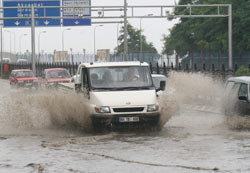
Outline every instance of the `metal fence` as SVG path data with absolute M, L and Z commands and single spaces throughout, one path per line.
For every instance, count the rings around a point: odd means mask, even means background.
M 210 68 L 206 67 L 205 63 L 202 69 L 198 68 L 196 64 L 194 64 L 194 68 L 193 69 L 188 66 L 190 65 L 184 65 L 180 63 L 176 68 L 172 62 L 170 66 L 166 66 L 165 61 L 161 67 L 158 63 L 154 64 L 150 63 L 150 68 L 152 73 L 168 75 L 170 71 L 181 71 L 190 73 L 191 72 L 197 72 L 208 73 L 215 76 L 220 77 L 224 79 L 229 75 L 233 75 L 234 73 L 237 69 L 238 67 L 236 63 L 235 66 L 235 71 L 231 71 L 227 70 L 222 64 L 222 68 L 217 68 L 212 64 Z M 77 68 L 80 63 L 69 63 L 63 62 L 61 63 L 36 63 L 36 76 L 41 76 L 44 69 L 53 68 L 63 68 L 67 69 L 72 76 L 77 72 Z M 29 69 L 33 68 L 31 63 L 27 63 L 19 64 L 12 63 L 8 64 L 4 64 L 3 68 L 4 68 L 3 78 L 8 78 L 10 73 L 14 69 Z M 0 69 L 1 71 L 1 66 Z

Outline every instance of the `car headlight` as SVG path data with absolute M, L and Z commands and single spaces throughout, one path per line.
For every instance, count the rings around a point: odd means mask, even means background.
M 23 83 L 25 81 L 22 80 L 18 80 L 18 83 Z
M 100 107 L 95 107 L 96 114 L 97 113 L 110 113 L 110 108 L 106 106 L 102 106 Z
M 152 112 L 159 111 L 159 105 L 153 104 L 155 105 L 148 105 L 147 108 L 147 112 Z

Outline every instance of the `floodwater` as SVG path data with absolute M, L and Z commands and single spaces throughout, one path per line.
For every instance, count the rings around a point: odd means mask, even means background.
M 162 120 L 164 125 L 161 132 L 110 132 L 103 134 L 92 134 L 88 114 L 88 108 L 81 96 L 68 96 L 54 92 L 50 92 L 10 89 L 8 82 L 0 79 L 0 172 L 182 172 L 250 172 L 250 132 L 246 130 L 240 130 L 229 127 L 223 114 L 222 99 L 222 84 L 211 78 L 200 74 L 172 73 L 170 77 L 166 93 L 161 96 L 164 114 Z

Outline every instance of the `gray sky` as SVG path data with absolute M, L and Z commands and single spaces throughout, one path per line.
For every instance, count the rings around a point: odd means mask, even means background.
M 64 49 L 69 51 L 71 47 L 75 53 L 82 53 L 85 48 L 87 53 L 94 53 L 94 28 L 96 25 L 91 26 L 72 27 L 71 26 L 71 30 L 64 32 L 64 41 L 65 39 Z M 143 19 L 142 22 L 143 34 L 147 36 L 147 41 L 152 42 L 159 52 L 161 52 L 163 44 L 161 40 L 163 38 L 162 34 L 169 34 L 169 30 L 177 21 L 172 21 L 170 22 L 165 19 Z M 38 36 L 40 32 L 45 31 L 47 32 L 40 34 L 40 50 L 44 50 L 46 52 L 52 52 L 56 49 L 57 50 L 62 50 L 62 31 L 67 27 L 49 27 L 45 28 L 37 27 L 36 30 L 36 52 L 38 52 Z M 107 24 L 102 27 L 98 27 L 96 30 L 96 49 L 110 49 L 112 53 L 117 44 L 117 24 Z M 12 32 L 11 44 L 11 48 L 12 52 L 19 52 L 21 47 L 22 52 L 28 49 L 30 52 L 31 48 L 30 33 L 31 33 L 30 28 L 20 28 L 16 29 L 12 28 L 5 28 L 2 30 L 7 30 Z M 128 5 L 174 5 L 175 0 L 128 0 Z M 123 5 L 125 0 L 92 0 L 92 5 L 99 5 L 97 6 L 106 5 Z M 9 32 L 4 31 L 4 51 L 10 51 L 10 36 Z M 140 25 L 140 19 L 130 19 L 129 22 L 135 27 L 139 29 Z M 143 10 L 135 12 L 139 15 L 151 14 L 156 14 L 158 11 L 148 11 Z M 14 34 L 15 32 L 15 45 L 14 42 Z M 28 34 L 25 37 L 24 34 Z M 122 25 L 120 23 L 120 28 Z

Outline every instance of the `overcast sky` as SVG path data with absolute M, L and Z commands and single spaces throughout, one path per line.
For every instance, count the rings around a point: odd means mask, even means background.
M 71 30 L 64 31 L 64 41 L 65 39 L 64 49 L 69 51 L 71 47 L 75 53 L 82 53 L 85 48 L 87 53 L 94 53 L 94 29 L 96 25 L 91 26 L 71 27 Z M 163 45 L 162 39 L 164 34 L 169 34 L 169 29 L 178 21 L 172 21 L 170 22 L 165 19 L 143 19 L 142 22 L 143 34 L 147 37 L 147 41 L 152 42 L 159 52 L 161 52 Z M 68 27 L 49 27 L 45 28 L 37 27 L 36 30 L 36 54 L 38 51 L 38 36 L 40 32 L 45 31 L 47 32 L 40 34 L 40 50 L 44 50 L 46 52 L 52 52 L 55 50 L 62 50 L 62 31 Z M 11 48 L 12 52 L 19 52 L 21 47 L 22 52 L 28 49 L 30 52 L 31 48 L 31 33 L 30 28 L 20 28 L 16 29 L 12 28 L 5 28 L 2 30 L 9 30 L 4 32 L 4 51 L 10 51 L 10 36 L 8 31 L 12 32 L 11 44 Z M 105 25 L 96 29 L 96 49 L 110 49 L 112 53 L 117 44 L 117 24 L 105 24 Z M 175 0 L 127 0 L 129 5 L 174 5 Z M 108 5 L 124 5 L 124 0 L 92 0 L 92 6 L 99 5 L 97 6 Z M 152 14 L 156 15 L 158 11 L 148 11 L 144 10 L 138 11 L 138 10 L 134 12 L 139 15 Z M 140 19 L 130 19 L 129 22 L 135 27 L 139 29 L 140 25 Z M 15 32 L 15 45 L 14 42 L 14 34 Z M 24 34 L 28 34 L 25 37 Z M 121 28 L 122 24 L 119 25 Z

